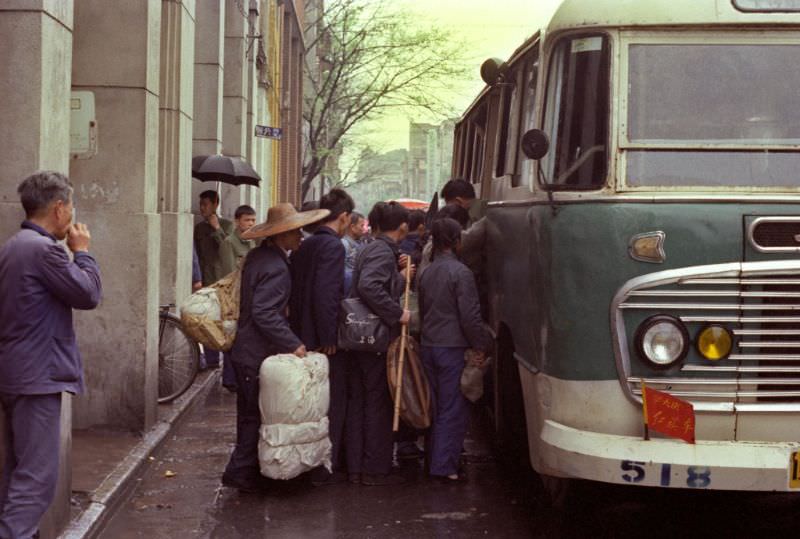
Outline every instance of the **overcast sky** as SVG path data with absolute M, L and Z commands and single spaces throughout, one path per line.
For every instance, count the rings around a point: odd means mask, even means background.
M 468 83 L 454 105 L 458 111 L 464 111 L 483 86 L 479 73 L 479 66 L 486 58 L 493 57 L 507 59 L 522 42 L 547 23 L 561 0 L 392 0 L 418 14 L 421 24 L 436 24 L 450 29 L 459 35 L 466 36 L 469 49 L 465 52 L 474 64 L 474 79 Z M 380 151 L 408 147 L 408 119 L 404 113 L 382 120 L 377 130 L 370 129 L 370 144 Z

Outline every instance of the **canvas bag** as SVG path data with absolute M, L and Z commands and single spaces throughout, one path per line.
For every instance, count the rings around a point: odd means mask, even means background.
M 460 389 L 465 398 L 473 402 L 478 401 L 483 394 L 484 388 L 483 377 L 488 368 L 491 358 L 486 358 L 482 365 L 476 360 L 476 352 L 470 348 L 465 351 L 465 365 L 460 380 Z
M 423 429 L 430 427 L 432 418 L 430 389 L 426 374 L 420 358 L 419 346 L 416 340 L 408 335 L 406 343 L 406 352 L 403 364 L 402 383 L 400 409 L 400 418 L 412 428 Z M 389 387 L 393 403 L 396 394 L 397 380 L 397 366 L 399 361 L 401 337 L 397 337 L 391 344 L 387 353 L 387 375 Z
M 182 304 L 180 310 L 182 324 L 184 329 L 195 341 L 212 350 L 227 351 L 232 347 L 235 338 L 240 305 L 241 269 L 237 269 L 211 285 L 203 288 L 189 296 Z
M 261 424 L 259 431 L 258 454 L 260 470 L 263 476 L 283 480 L 290 479 L 322 465 L 330 471 L 332 446 L 329 437 L 328 409 L 330 400 L 328 358 L 320 353 L 309 352 L 303 359 L 292 354 L 280 354 L 268 357 L 262 362 L 259 372 L 259 405 Z

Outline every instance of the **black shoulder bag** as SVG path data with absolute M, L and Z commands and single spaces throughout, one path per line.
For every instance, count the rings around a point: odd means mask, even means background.
M 358 297 L 342 299 L 339 317 L 338 328 L 338 348 L 353 351 L 376 352 L 384 352 L 389 348 L 390 334 L 389 327 Z
M 353 297 L 343 299 L 340 304 L 337 341 L 337 347 L 344 350 L 370 352 L 384 352 L 388 349 L 390 342 L 390 329 L 369 307 L 355 292 L 360 275 L 364 249 L 362 249 L 357 258 L 353 274 Z

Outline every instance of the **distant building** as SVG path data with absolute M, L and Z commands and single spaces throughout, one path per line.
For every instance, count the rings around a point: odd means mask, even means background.
M 435 192 L 450 178 L 451 165 L 453 153 L 453 137 L 455 120 L 450 119 L 438 124 L 416 123 L 412 122 L 409 129 L 408 192 L 409 197 L 424 200 L 430 200 Z
M 370 150 L 362 152 L 357 169 L 356 180 L 345 187 L 354 199 L 358 209 L 367 212 L 376 201 L 407 197 L 408 188 L 408 151 L 404 149 L 399 149 L 380 154 Z

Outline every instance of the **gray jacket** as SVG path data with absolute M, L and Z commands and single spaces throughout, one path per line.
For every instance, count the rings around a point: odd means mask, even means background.
M 399 321 L 403 313 L 400 301 L 404 286 L 404 282 L 398 270 L 398 244 L 383 234 L 371 243 L 364 246 L 358 254 L 353 275 L 353 285 L 350 296 L 360 298 L 383 322 L 389 326 L 392 335 L 399 334 L 400 327 Z
M 491 338 L 483 323 L 475 280 L 472 272 L 451 253 L 441 253 L 436 255 L 420 279 L 418 292 L 421 323 L 421 344 L 425 346 L 448 347 L 468 347 L 489 352 L 491 344 Z

